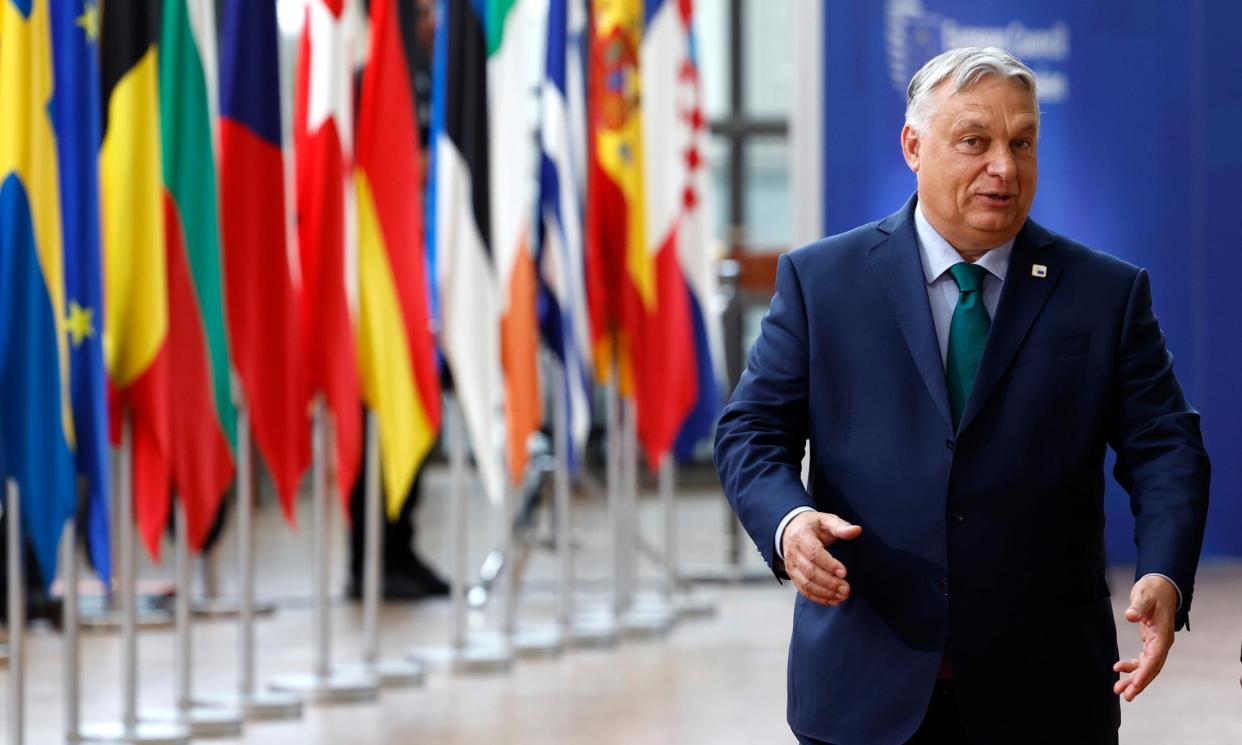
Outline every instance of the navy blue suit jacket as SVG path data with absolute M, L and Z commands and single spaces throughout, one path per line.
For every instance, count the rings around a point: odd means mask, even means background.
M 1119 723 L 1119 700 L 1113 693 L 1116 632 L 1106 586 L 1103 501 L 1105 447 L 1117 451 L 1115 477 L 1133 497 L 1139 576 L 1154 572 L 1172 577 L 1184 594 L 1179 629 L 1189 608 L 1205 522 L 1210 468 L 1196 412 L 1185 400 L 1151 304 L 1147 272 L 1047 231 L 1028 219 L 1017 238 L 987 344 L 959 429 L 953 430 L 945 378 L 914 230 L 914 198 L 897 214 L 779 257 L 776 292 L 739 384 L 718 425 L 715 458 L 724 491 L 766 561 L 783 577 L 773 538 L 780 519 L 804 504 L 863 526 L 861 538 L 828 549 L 848 567 L 852 597 L 835 609 L 797 597 L 788 667 L 788 721 L 796 733 L 841 745 L 897 745 L 919 727 L 945 652 L 952 658 L 963 719 L 977 742 L 1112 742 Z M 805 441 L 810 440 L 809 489 L 800 480 Z M 1036 264 L 1046 266 L 1046 277 L 1032 276 Z

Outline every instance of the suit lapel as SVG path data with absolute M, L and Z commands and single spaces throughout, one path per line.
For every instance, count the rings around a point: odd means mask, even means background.
M 996 312 L 975 380 L 960 423 L 959 432 L 965 430 L 984 404 L 1027 336 L 1031 326 L 1060 278 L 1062 266 L 1058 253 L 1047 249 L 1052 240 L 1052 235 L 1029 219 L 1016 239 Z M 1037 270 L 1036 265 L 1042 266 L 1043 270 Z
M 947 386 L 936 332 L 929 305 L 926 283 L 913 222 L 915 198 L 911 198 L 903 209 L 880 223 L 878 229 L 888 234 L 887 238 L 869 250 L 868 255 L 878 280 L 889 298 L 900 330 L 929 393 L 949 429 L 952 425 Z

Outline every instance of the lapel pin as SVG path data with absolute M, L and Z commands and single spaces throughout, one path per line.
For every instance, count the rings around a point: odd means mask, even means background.
M 1033 264 L 1031 272 L 1031 276 L 1038 278 L 1047 278 L 1047 266 L 1040 264 Z

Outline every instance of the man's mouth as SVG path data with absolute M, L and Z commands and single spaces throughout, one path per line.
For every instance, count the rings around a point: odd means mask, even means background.
M 1006 206 L 1014 200 L 1014 196 L 1006 193 L 996 192 L 982 192 L 977 195 L 987 204 L 998 206 Z

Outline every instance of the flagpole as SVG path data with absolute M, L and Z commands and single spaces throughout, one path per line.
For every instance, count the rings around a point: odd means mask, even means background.
M 333 670 L 331 663 L 330 598 L 331 544 L 329 532 L 332 506 L 327 498 L 326 439 L 326 408 L 323 397 L 319 395 L 314 399 L 312 433 L 312 539 L 311 550 L 313 555 L 315 660 L 311 674 L 281 675 L 272 680 L 273 689 L 300 694 L 313 703 L 362 703 L 378 699 L 378 687 L 374 677 L 361 671 Z
M 678 548 L 678 516 L 675 496 L 676 490 L 676 462 L 671 451 L 662 461 L 659 476 L 659 491 L 664 514 L 664 566 L 666 578 L 665 599 L 674 616 L 674 620 L 693 617 L 709 617 L 715 614 L 716 607 L 714 599 L 699 593 L 689 586 L 683 586 Z
M 663 537 L 664 549 L 663 553 L 665 581 L 663 589 L 665 602 L 673 608 L 678 587 L 677 524 L 677 514 L 675 496 L 675 463 L 671 450 L 662 457 L 658 478 L 658 487 L 663 516 Z
M 77 743 L 79 735 L 81 710 L 80 703 L 80 658 L 79 635 L 79 568 L 76 541 L 76 519 L 66 521 L 62 543 L 62 555 L 61 562 L 64 569 L 63 614 L 63 633 L 64 723 L 66 743 Z
M 189 742 L 189 732 L 183 725 L 175 724 L 138 722 L 137 701 L 138 694 L 136 561 L 137 539 L 134 529 L 133 452 L 132 413 L 126 408 L 123 413 L 117 497 L 118 549 L 120 561 L 118 590 L 120 607 L 122 708 L 120 721 L 88 725 L 81 730 L 81 740 L 85 742 L 108 742 L 141 743 L 148 745 L 178 745 Z
M 245 720 L 288 720 L 302 718 L 302 701 L 291 694 L 255 690 L 255 641 L 254 627 L 255 605 L 253 512 L 254 502 L 254 472 L 248 408 L 237 394 L 237 492 L 239 600 L 238 604 L 239 707 Z
M 662 636 L 671 629 L 674 618 L 671 606 L 663 602 L 663 598 L 639 592 L 638 585 L 639 568 L 638 564 L 641 539 L 638 510 L 638 471 L 637 406 L 633 398 L 628 398 L 624 405 L 622 444 L 623 499 L 625 520 L 625 581 L 626 613 L 622 621 L 624 635 L 634 638 L 646 638 Z
M 193 558 L 189 547 L 188 526 L 184 501 L 180 494 L 174 494 L 173 503 L 175 526 L 175 568 L 176 572 L 175 619 L 175 679 L 174 708 L 170 711 L 159 711 L 151 718 L 155 721 L 175 722 L 186 727 L 191 737 L 235 737 L 240 735 L 242 729 L 240 713 L 230 707 L 201 705 L 195 702 L 193 692 L 192 614 L 191 603 L 193 580 Z
M 24 545 L 21 524 L 21 509 L 19 489 L 15 479 L 9 478 L 6 483 L 5 513 L 7 528 L 8 593 L 7 600 L 8 623 L 7 740 L 10 745 L 22 745 L 24 738 L 24 687 L 25 681 L 24 658 L 24 633 L 26 610 L 25 606 Z
M 607 431 L 605 490 L 611 548 L 610 572 L 611 588 L 610 596 L 598 605 L 577 608 L 572 620 L 572 644 L 579 648 L 609 648 L 616 644 L 622 613 L 622 569 L 623 559 L 619 480 L 619 410 L 617 376 L 614 368 L 612 381 L 605 386 L 606 433 Z
M 363 607 L 363 626 L 361 650 L 361 670 L 374 677 L 380 687 L 408 687 L 422 685 L 425 677 L 423 666 L 414 660 L 380 659 L 379 609 L 381 590 L 381 567 L 383 552 L 383 522 L 387 519 L 382 510 L 380 482 L 380 439 L 377 414 L 368 410 L 366 420 L 366 454 L 364 480 L 365 485 Z
M 572 566 L 570 554 L 570 544 L 568 450 L 569 436 L 567 422 L 567 381 L 561 359 L 555 357 L 551 363 L 553 431 L 553 503 L 547 506 L 552 517 L 552 530 L 554 534 L 554 557 L 557 585 L 555 618 L 552 623 L 533 626 L 516 626 L 512 636 L 512 646 L 516 656 L 524 658 L 545 658 L 559 655 L 572 638 Z M 512 544 L 517 542 L 511 538 L 512 561 L 506 560 L 511 569 L 513 602 L 515 606 L 520 598 L 520 567 Z M 511 537 L 516 529 L 516 509 L 511 509 L 507 517 Z M 512 612 L 516 617 L 516 607 Z
M 554 496 L 556 541 L 555 545 L 558 573 L 558 592 L 557 621 L 562 638 L 567 641 L 571 639 L 573 632 L 574 606 L 573 598 L 574 586 L 571 534 L 572 528 L 569 475 L 569 454 L 573 446 L 568 420 L 567 402 L 568 388 L 568 358 L 563 365 L 553 365 L 555 379 L 552 393 L 553 405 L 553 421 L 555 449 Z
M 448 647 L 415 648 L 410 651 L 409 658 L 420 663 L 445 668 L 452 672 L 476 674 L 507 671 L 511 665 L 512 657 L 505 645 L 471 637 L 468 628 L 468 608 L 466 595 L 468 583 L 468 564 L 466 484 L 466 460 L 465 423 L 459 402 L 455 396 L 446 396 L 444 400 L 444 429 L 448 436 L 450 521 L 449 528 L 451 614 Z

